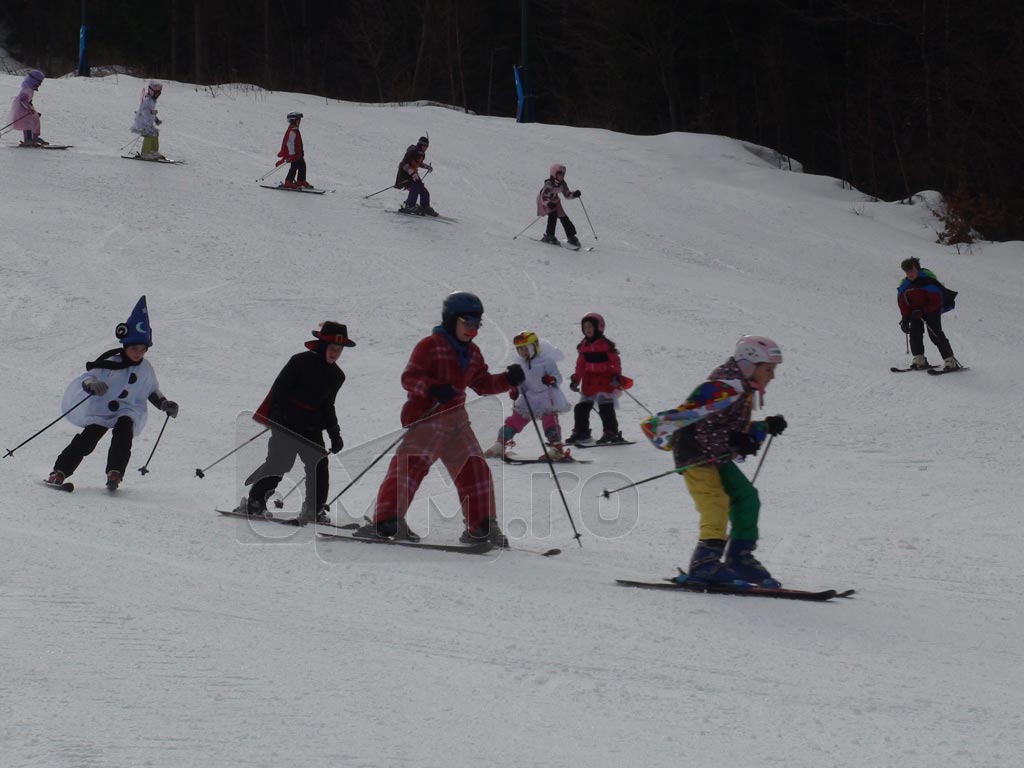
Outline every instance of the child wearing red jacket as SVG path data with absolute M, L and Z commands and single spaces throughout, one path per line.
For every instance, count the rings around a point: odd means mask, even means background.
M 581 327 L 584 337 L 577 347 L 578 355 L 575 371 L 570 380 L 570 389 L 583 395 L 574 409 L 574 426 L 572 434 L 565 442 L 569 444 L 584 444 L 592 441 L 589 419 L 591 411 L 596 404 L 602 423 L 603 433 L 596 443 L 603 444 L 625 442 L 619 429 L 615 411 L 621 387 L 621 362 L 615 343 L 604 336 L 605 322 L 602 316 L 596 313 L 589 313 L 582 318 Z
M 290 189 L 312 188 L 311 184 L 306 181 L 306 165 L 300 127 L 303 114 L 298 112 L 292 112 L 287 115 L 289 126 L 283 138 L 281 148 L 278 155 L 281 159 L 277 162 L 278 166 L 288 161 L 290 165 L 283 187 Z
M 498 526 L 492 476 L 465 409 L 465 391 L 469 387 L 481 395 L 499 394 L 523 383 L 525 376 L 521 366 L 514 364 L 501 373 L 491 373 L 480 350 L 473 342 L 481 322 L 483 307 L 478 296 L 467 292 L 454 292 L 443 301 L 442 323 L 416 345 L 400 380 L 408 398 L 401 412 L 401 423 L 409 429 L 398 447 L 378 492 L 373 520 L 354 533 L 354 537 L 417 541 L 421 538 L 408 527 L 405 517 L 414 496 L 434 462 L 440 459 L 453 479 L 462 507 L 466 528 L 460 540 L 464 543 L 488 542 L 495 546 L 507 547 L 507 540 Z

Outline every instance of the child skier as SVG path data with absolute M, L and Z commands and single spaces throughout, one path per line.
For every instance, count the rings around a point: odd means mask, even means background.
M 483 306 L 476 294 L 456 291 L 445 298 L 442 307 L 442 321 L 429 336 L 418 342 L 402 375 L 402 385 L 408 394 L 401 415 L 401 422 L 408 430 L 398 447 L 378 492 L 374 519 L 352 535 L 359 537 L 419 540 L 419 536 L 408 527 L 405 517 L 417 489 L 435 461 L 441 459 L 453 480 L 462 506 L 466 528 L 460 539 L 463 543 L 490 542 L 496 546 L 507 547 L 507 541 L 498 526 L 492 476 L 479 444 L 473 432 L 465 406 L 465 390 L 470 388 L 482 395 L 502 393 L 523 383 L 525 376 L 521 366 L 515 363 L 499 374 L 491 374 L 480 350 L 473 342 L 482 320 Z
M 751 421 L 755 392 L 759 394 L 762 406 L 765 388 L 774 378 L 776 366 L 782 362 L 781 350 L 772 340 L 758 336 L 745 336 L 738 340 L 732 357 L 714 371 L 678 408 L 652 416 L 642 422 L 644 432 L 658 448 L 673 451 L 676 468 L 689 467 L 682 473 L 700 516 L 700 537 L 683 580 L 701 583 L 743 583 L 775 588 L 781 585 L 753 555 L 758 539 L 759 496 L 756 489 L 734 462 L 734 458 L 755 455 L 768 435 L 781 435 L 788 424 L 782 415 L 771 416 L 762 421 Z M 727 527 L 730 523 L 727 554 Z
M 900 328 L 909 338 L 910 349 L 913 357 L 910 367 L 916 371 L 931 368 L 925 356 L 923 338 L 926 327 L 930 339 L 944 359 L 943 371 L 959 370 L 962 366 L 955 358 L 950 344 L 941 327 L 941 314 L 953 309 L 957 292 L 945 288 L 930 269 L 922 269 L 918 258 L 907 258 L 900 265 L 906 276 L 898 286 L 898 303 L 901 314 Z
M 537 197 L 537 216 L 547 216 L 547 227 L 541 241 L 552 244 L 560 244 L 555 235 L 556 221 L 561 221 L 568 243 L 578 248 L 580 244 L 575 227 L 564 211 L 560 197 L 564 196 L 571 199 L 577 199 L 582 196 L 579 190 L 571 191 L 564 179 L 566 167 L 560 164 L 553 164 L 550 168 L 550 176 L 545 182 Z
M 331 443 L 330 454 L 338 454 L 344 446 L 335 409 L 335 399 L 346 377 L 337 363 L 345 347 L 355 347 L 344 324 L 329 321 L 322 324 L 319 331 L 312 331 L 315 340 L 304 343 L 308 351 L 294 354 L 279 373 L 269 393 L 257 411 L 254 419 L 272 427 L 265 462 L 246 479 L 245 484 L 251 486 L 248 496 L 237 510 L 253 516 L 268 517 L 266 502 L 299 456 L 305 468 L 305 500 L 299 515 L 292 522 L 300 527 L 310 522 L 330 523 L 325 507 L 329 488 L 329 471 L 323 433 L 326 429 Z
M 115 335 L 123 347 L 106 351 L 95 360 L 86 364 L 86 371 L 68 385 L 63 398 L 62 409 L 67 412 L 80 400 L 83 391 L 91 396 L 83 407 L 71 411 L 65 416 L 72 424 L 84 428 L 59 455 L 46 482 L 58 486 L 72 475 L 86 456 L 92 453 L 99 441 L 108 430 L 113 430 L 106 466 L 106 488 L 116 490 L 122 481 L 130 458 L 133 438 L 142 432 L 147 420 L 147 401 L 174 419 L 178 415 L 179 407 L 160 392 L 155 371 L 145 356 L 153 342 L 145 295 L 137 303 L 127 322 L 116 326 Z
M 423 136 L 418 139 L 416 144 L 408 147 L 402 160 L 399 165 L 394 186 L 399 189 L 407 187 L 409 191 L 406 201 L 399 210 L 400 213 L 435 216 L 439 213 L 430 206 L 430 195 L 423 182 L 419 172 L 420 168 L 426 168 L 429 172 L 433 170 L 431 165 L 425 162 L 425 153 L 429 145 L 429 137 Z
M 303 114 L 299 112 L 291 112 L 286 115 L 289 125 L 283 138 L 281 148 L 278 154 L 279 159 L 276 165 L 277 167 L 288 161 L 290 166 L 283 185 L 287 189 L 312 188 L 311 184 L 306 181 L 306 165 L 300 127 Z
M 44 72 L 33 68 L 22 81 L 20 92 L 12 102 L 9 118 L 10 125 L 13 130 L 21 130 L 23 134 L 22 146 L 45 146 L 49 144 L 40 137 L 41 125 L 41 114 L 36 111 L 33 104 L 34 95 L 45 78 Z
M 164 160 L 165 158 L 159 151 L 159 126 L 162 122 L 157 116 L 156 102 L 162 93 L 162 84 L 152 79 L 147 87 L 142 91 L 139 109 L 136 111 L 131 131 L 143 137 L 143 142 L 140 157 L 146 160 Z
M 509 393 L 514 402 L 513 411 L 499 431 L 497 442 L 483 454 L 488 457 L 504 455 L 507 449 L 514 445 L 513 438 L 530 422 L 531 410 L 534 417 L 541 418 L 545 437 L 548 444 L 547 453 L 552 460 L 570 460 L 569 452 L 562 443 L 558 414 L 569 411 L 569 404 L 560 388 L 562 377 L 557 366 L 557 361 L 564 359 L 564 354 L 546 339 L 540 339 L 533 331 L 524 331 L 514 338 L 513 343 L 519 356 L 523 361 L 525 380 L 517 387 L 513 387 Z
M 589 420 L 592 409 L 597 406 L 604 433 L 596 442 L 602 444 L 624 442 L 615 413 L 621 385 L 621 362 L 615 343 L 604 336 L 605 322 L 602 316 L 596 313 L 589 313 L 582 318 L 581 327 L 584 337 L 577 347 L 578 355 L 574 374 L 570 377 L 570 390 L 583 393 L 574 410 L 574 429 L 566 444 L 584 444 L 592 442 Z

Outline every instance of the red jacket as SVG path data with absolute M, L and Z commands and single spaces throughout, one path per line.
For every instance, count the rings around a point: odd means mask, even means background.
M 472 341 L 464 346 L 466 368 L 462 367 L 455 344 L 447 334 L 438 329 L 430 335 L 418 342 L 402 375 L 401 382 L 408 395 L 408 399 L 402 410 L 401 419 L 403 426 L 407 426 L 422 417 L 435 401 L 428 392 L 433 385 L 450 384 L 459 392 L 457 396 L 439 407 L 439 412 L 461 409 L 463 418 L 467 418 L 464 410 L 465 390 L 468 386 L 481 396 L 506 392 L 511 388 L 505 373 L 491 374 L 478 347 Z
M 304 157 L 303 147 L 301 134 L 298 127 L 290 124 L 283 138 L 281 149 L 277 155 L 290 162 Z
M 615 389 L 611 379 L 621 377 L 621 361 L 614 345 L 601 335 L 591 340 L 584 339 L 578 346 L 578 355 L 574 377 L 580 383 L 581 391 L 585 396 L 592 397 L 599 393 L 612 393 Z

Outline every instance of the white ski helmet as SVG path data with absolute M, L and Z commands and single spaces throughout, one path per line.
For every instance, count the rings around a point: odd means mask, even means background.
M 293 122 L 296 120 L 303 118 L 303 113 L 294 111 L 287 114 L 287 119 L 289 123 Z
M 551 179 L 553 178 L 560 172 L 564 175 L 566 172 L 566 166 L 561 164 L 552 164 L 549 170 Z
M 757 364 L 762 363 L 780 364 L 783 360 L 780 347 L 772 340 L 766 337 L 753 335 L 745 335 L 737 341 L 733 357 L 737 362 L 744 377 L 749 378 L 752 374 Z

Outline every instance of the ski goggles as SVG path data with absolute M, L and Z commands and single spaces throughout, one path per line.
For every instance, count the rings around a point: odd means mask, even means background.
M 463 322 L 468 329 L 479 329 L 482 323 L 482 319 L 480 316 L 466 315 L 464 316 L 458 316 L 458 320 Z

